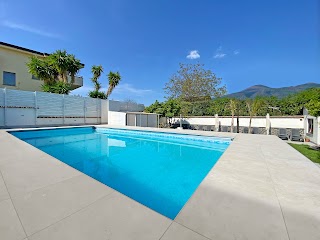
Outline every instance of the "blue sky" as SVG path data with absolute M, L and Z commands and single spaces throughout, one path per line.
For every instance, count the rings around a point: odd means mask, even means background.
M 167 0 L 155 1 L 139 0 L 133 1 L 127 0 L 84 1 L 68 0 L 43 1 L 27 0 L 0 0 L 0 40 L 9 43 L 36 50 L 50 53 L 57 49 L 64 49 L 76 55 L 86 66 L 80 73 L 84 78 L 84 86 L 73 93 L 84 95 L 92 88 L 90 70 L 92 65 L 103 65 L 106 74 L 100 79 L 103 86 L 107 87 L 106 73 L 110 70 L 121 72 L 122 81 L 110 98 L 119 100 L 132 99 L 147 105 L 157 99 L 162 101 L 164 96 L 163 87 L 171 75 L 177 71 L 180 62 L 187 63 L 200 62 L 223 79 L 229 93 L 235 92 L 256 84 L 261 84 L 273 87 L 291 86 L 308 82 L 320 82 L 319 29 L 319 6 L 317 0 L 272 0 L 264 1 L 230 0 L 226 1 L 210 0 L 195 1 L 187 0 Z

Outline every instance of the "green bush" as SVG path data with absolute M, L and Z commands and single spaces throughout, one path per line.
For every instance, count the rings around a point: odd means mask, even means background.
M 92 98 L 107 99 L 107 95 L 103 92 L 95 90 L 91 91 L 90 91 L 88 95 L 90 95 L 88 96 Z
M 49 83 L 45 83 L 42 85 L 42 89 L 45 93 L 46 92 L 61 94 L 66 94 L 66 95 L 70 93 L 71 89 L 71 84 L 62 82 L 60 81 L 56 81 L 54 82 Z

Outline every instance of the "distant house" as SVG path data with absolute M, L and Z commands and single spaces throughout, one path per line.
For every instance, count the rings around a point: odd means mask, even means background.
M 310 139 L 310 141 L 319 145 L 320 143 L 320 117 L 316 117 L 309 115 L 308 111 L 305 107 L 303 110 L 303 112 L 305 121 L 304 123 L 304 127 L 305 137 L 309 139 Z
M 26 64 L 31 56 L 38 56 L 36 57 L 44 58 L 50 54 L 44 53 L 29 49 L 25 48 L 2 42 L 0 42 L 0 88 L 5 88 L 21 90 L 32 91 L 42 91 L 40 86 L 44 83 L 28 72 Z M 72 86 L 72 90 L 83 86 L 83 78 L 78 76 L 77 76 L 73 85 Z

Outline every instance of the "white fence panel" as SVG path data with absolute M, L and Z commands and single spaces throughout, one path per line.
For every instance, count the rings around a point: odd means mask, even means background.
M 90 124 L 97 124 L 101 123 L 101 116 L 104 116 L 104 123 L 107 123 L 108 119 L 107 115 L 108 113 L 108 101 L 104 100 L 88 98 L 76 96 L 64 95 L 41 92 L 35 92 L 15 90 L 5 89 L 0 89 L 0 127 L 27 126 L 67 125 Z M 103 101 L 103 111 L 102 107 L 101 101 Z
M 21 126 L 19 125 L 31 126 L 35 124 L 36 115 L 35 104 L 35 93 L 33 92 L 6 89 L 5 94 L 5 103 L 6 107 L 5 112 L 5 125 L 8 126 Z
M 63 116 L 63 103 L 64 105 L 63 99 L 63 95 L 50 93 L 40 92 L 36 92 L 37 106 L 37 111 L 38 117 L 51 117 L 62 118 Z
M 36 92 L 37 117 L 36 121 L 36 125 L 63 125 L 64 123 L 63 114 L 64 116 L 63 106 L 64 102 L 63 97 L 63 95 L 50 93 L 42 92 Z
M 64 98 L 64 113 L 65 117 L 80 117 L 84 118 L 84 97 L 72 96 L 65 95 Z
M 5 124 L 5 89 L 0 89 L 0 126 L 4 126 Z
M 6 106 L 9 107 L 15 107 L 24 108 L 22 107 L 29 108 L 34 108 L 35 106 L 35 94 L 34 92 L 24 91 L 14 90 L 10 89 L 6 89 Z

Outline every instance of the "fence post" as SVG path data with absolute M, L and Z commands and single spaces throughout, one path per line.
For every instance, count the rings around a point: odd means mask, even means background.
M 65 125 L 65 96 L 63 93 L 63 108 L 62 106 L 63 112 L 63 125 Z
M 7 126 L 7 91 L 5 87 L 4 90 L 4 126 Z
M 86 98 L 84 98 L 84 124 L 86 124 Z
M 38 125 L 37 122 L 38 111 L 37 100 L 37 95 L 35 90 L 34 94 L 35 100 L 35 125 L 37 126 Z
M 101 120 L 99 120 L 99 124 L 103 123 L 102 122 L 102 116 L 101 111 L 102 113 L 101 109 L 102 103 L 101 104 L 102 100 L 103 99 L 99 99 L 98 104 L 99 102 L 98 111 L 99 109 L 98 114 L 99 118 L 97 118 Z

